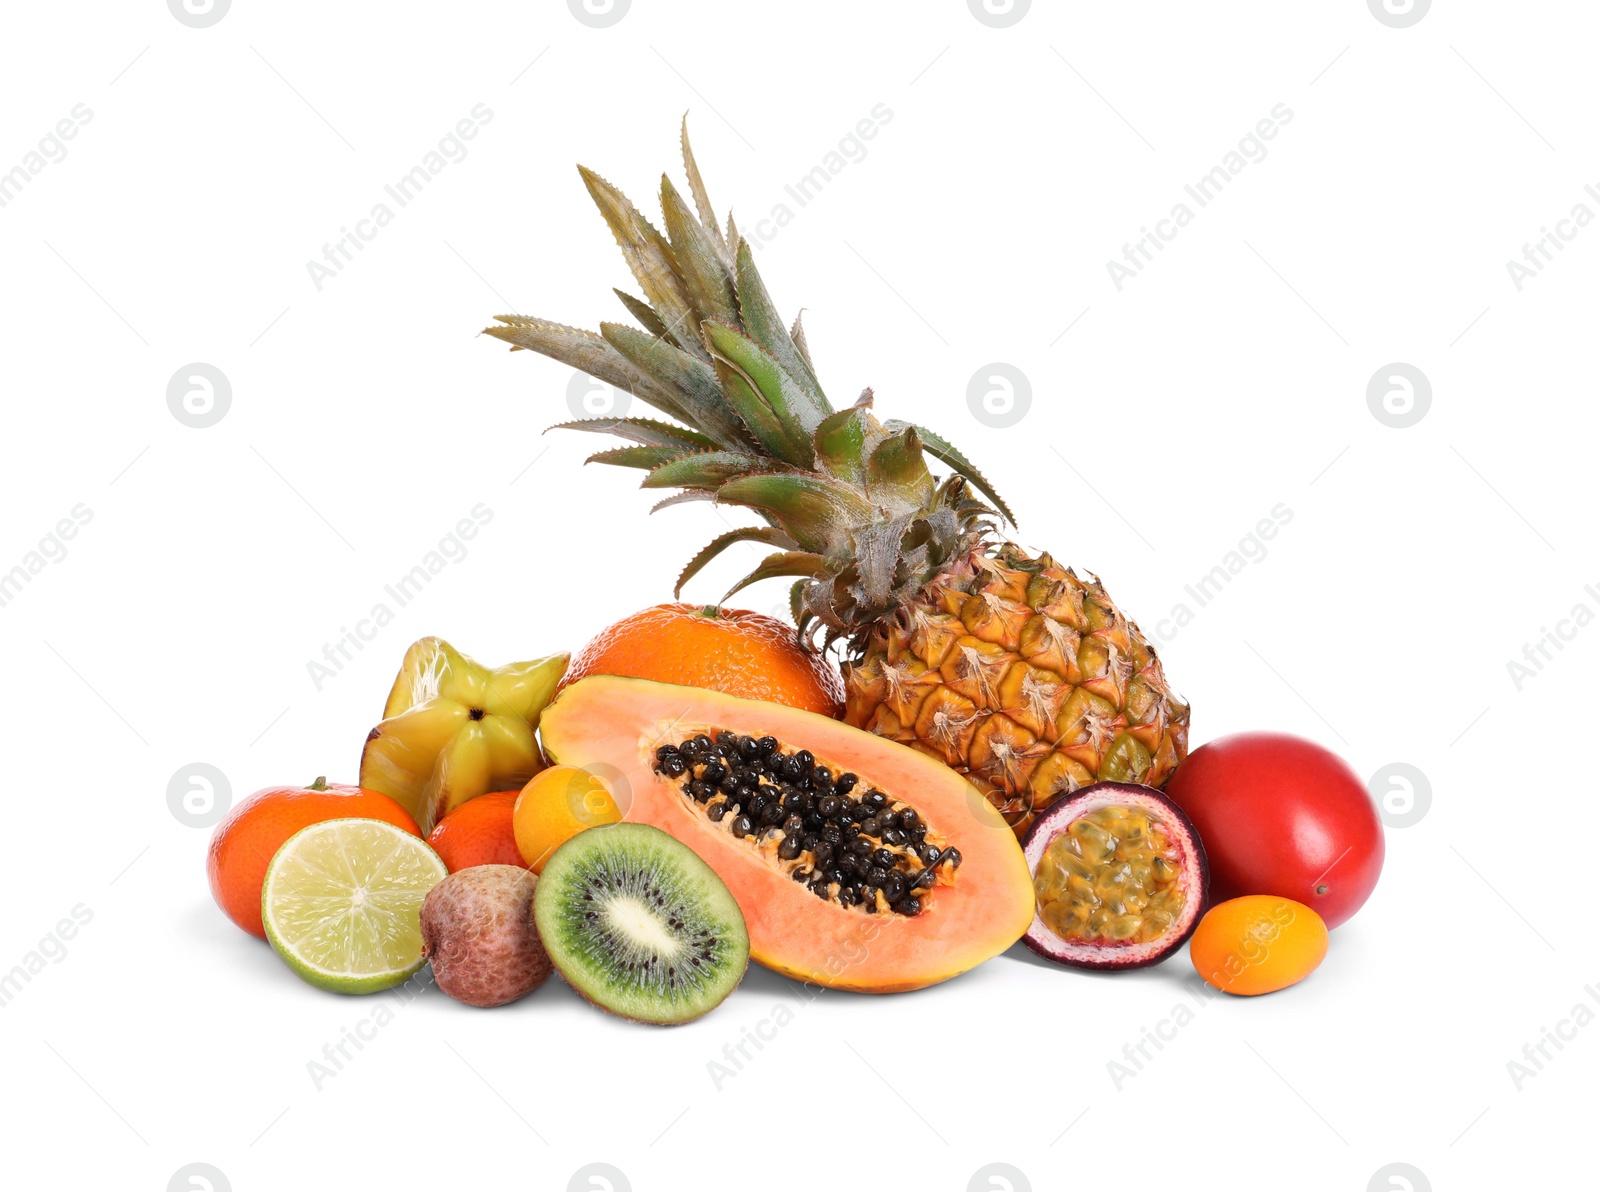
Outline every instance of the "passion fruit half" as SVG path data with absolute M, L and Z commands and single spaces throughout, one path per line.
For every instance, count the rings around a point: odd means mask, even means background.
M 1028 947 L 1045 958 L 1070 967 L 1112 970 L 1138 968 L 1156 964 L 1175 952 L 1193 933 L 1204 909 L 1210 874 L 1200 838 L 1187 816 L 1159 790 L 1142 785 L 1106 782 L 1088 786 L 1052 804 L 1032 825 L 1024 841 L 1024 854 L 1034 883 L 1035 916 L 1023 939 Z

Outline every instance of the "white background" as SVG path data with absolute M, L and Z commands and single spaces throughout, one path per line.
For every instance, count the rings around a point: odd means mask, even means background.
M 1033 1188 L 1364 1189 L 1386 1163 L 1411 1163 L 1434 1189 L 1569 1185 L 1588 1151 L 1600 1026 L 1587 1026 L 1518 1090 L 1506 1066 L 1600 984 L 1593 920 L 1592 667 L 1600 629 L 1586 627 L 1518 690 L 1506 664 L 1593 594 L 1594 280 L 1600 229 L 1586 228 L 1519 293 L 1505 266 L 1599 184 L 1592 5 L 1441 3 L 1410 29 L 1386 27 L 1362 3 L 1038 4 L 1012 28 L 987 28 L 960 2 L 774 5 L 641 1 L 613 28 L 587 28 L 560 2 L 455 5 L 248 3 L 198 30 L 143 2 L 8 5 L 0 45 L 0 171 L 18 164 L 79 103 L 93 118 L 0 212 L 6 427 L 0 571 L 18 564 L 80 502 L 93 519 L 1 612 L 11 791 L 0 970 L 21 962 L 80 903 L 94 917 L 2 1010 L 8 1185 L 159 1190 L 187 1163 L 212 1163 L 234 1190 L 494 1185 L 562 1189 L 586 1163 L 612 1163 L 634 1188 L 995 1187 L 982 1165 L 1011 1163 Z M 681 1030 L 637 1028 L 590 1009 L 558 981 L 495 1013 L 418 997 L 320 1091 L 306 1065 L 379 1004 L 314 992 L 212 906 L 203 876 L 208 831 L 168 811 L 168 779 L 194 761 L 220 767 L 236 800 L 267 784 L 353 776 L 405 644 L 433 632 L 492 664 L 576 647 L 612 619 L 667 597 L 677 568 L 725 523 L 708 505 L 646 515 L 633 473 L 579 466 L 599 440 L 540 431 L 567 417 L 568 369 L 476 335 L 502 309 L 588 326 L 622 316 L 609 288 L 632 284 L 571 163 L 595 166 L 649 210 L 686 109 L 713 199 L 750 227 L 782 201 L 795 213 L 758 256 L 779 305 L 805 308 L 814 358 L 837 404 L 871 383 L 887 416 L 914 417 L 960 442 L 1014 504 L 1023 541 L 1097 573 L 1162 646 L 1169 676 L 1193 703 L 1195 743 L 1235 729 L 1279 727 L 1337 747 L 1363 776 L 1402 761 L 1427 775 L 1433 805 L 1415 826 L 1390 830 L 1383 882 L 1308 983 L 1275 998 L 1211 1002 L 1119 1090 L 1106 1065 L 1193 997 L 1187 959 L 1124 977 L 1083 976 L 1012 952 L 943 987 L 888 999 L 829 993 L 801 1006 L 790 983 L 755 968 L 724 1008 Z M 319 691 L 307 667 L 480 501 L 494 514 L 471 548 Z M 306 266 L 481 102 L 494 116 L 457 160 L 320 291 Z M 1119 293 L 1106 265 L 1281 102 L 1294 116 L 1253 162 Z M 1280 502 L 1293 521 L 1180 633 L 1155 627 Z M 1407 430 L 1384 425 L 1367 407 L 1368 379 L 1390 362 L 1410 362 L 1432 381 L 1432 408 Z M 166 406 L 168 379 L 194 361 L 226 374 L 233 404 L 211 428 L 184 426 Z M 983 425 L 967 406 L 968 379 L 994 361 L 1026 374 L 1032 407 L 1009 429 Z M 803 209 L 784 194 L 880 103 L 893 120 Z M 794 1018 L 720 1089 L 707 1065 L 787 1003 Z M 757 553 L 733 552 L 689 594 L 711 600 Z M 747 594 L 763 610 L 783 601 L 780 583 Z

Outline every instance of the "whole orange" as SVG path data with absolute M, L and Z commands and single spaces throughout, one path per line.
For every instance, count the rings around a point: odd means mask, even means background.
M 300 829 L 335 818 L 370 818 L 384 821 L 420 837 L 421 833 L 413 817 L 391 797 L 355 786 L 329 784 L 321 777 L 307 787 L 270 787 L 259 790 L 233 808 L 215 829 L 207 854 L 207 874 L 214 900 L 240 928 L 265 940 L 266 936 L 261 917 L 262 887 L 269 864 L 280 847 Z
M 574 656 L 562 682 L 563 687 L 591 674 L 617 675 L 717 690 L 737 697 L 784 704 L 837 718 L 843 713 L 845 690 L 839 670 L 822 654 L 802 648 L 793 624 L 760 613 L 679 603 L 658 605 L 625 618 L 600 633 Z
M 481 865 L 507 865 L 526 867 L 516 842 L 513 825 L 513 811 L 520 789 L 479 795 L 460 805 L 441 819 L 427 839 L 444 861 L 449 872 Z

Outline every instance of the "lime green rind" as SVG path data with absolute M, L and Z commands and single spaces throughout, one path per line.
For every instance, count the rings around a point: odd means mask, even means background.
M 622 823 L 584 831 L 558 848 L 544 867 L 535 896 L 535 921 L 553 963 L 572 987 L 592 1003 L 628 1019 L 659 1025 L 676 1025 L 698 1018 L 722 1002 L 737 986 L 748 966 L 749 944 L 747 928 L 736 901 L 718 875 L 687 846 L 649 825 Z M 714 958 L 698 988 L 669 995 L 663 987 L 616 980 L 607 955 L 600 953 L 579 929 L 584 906 L 581 885 L 585 868 L 606 865 L 612 858 L 653 861 L 675 899 L 715 935 Z
M 310 985 L 333 992 L 359 994 L 378 992 L 402 983 L 424 966 L 419 910 L 428 891 L 448 874 L 442 859 L 423 839 L 381 820 L 346 818 L 311 825 L 290 838 L 275 854 L 262 885 L 262 917 L 269 942 L 288 967 Z M 367 887 L 364 914 L 352 917 L 355 888 Z M 341 946 L 332 925 L 342 917 L 344 966 L 333 965 Z

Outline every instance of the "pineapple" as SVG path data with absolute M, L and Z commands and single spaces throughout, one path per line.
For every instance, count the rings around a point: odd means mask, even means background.
M 774 549 L 723 598 L 763 579 L 791 576 L 790 605 L 803 644 L 841 647 L 849 722 L 929 753 L 967 776 L 1001 811 L 1019 834 L 1055 799 L 1095 780 L 1163 783 L 1186 754 L 1189 708 L 1169 690 L 1154 649 L 1093 579 L 1000 539 L 1001 521 L 1015 521 L 993 486 L 953 444 L 923 426 L 875 417 L 870 388 L 848 407 L 836 411 L 821 391 L 800 321 L 786 328 L 731 217 L 720 228 L 691 151 L 685 124 L 681 146 L 693 211 L 665 175 L 660 186 L 664 234 L 601 176 L 579 168 L 645 297 L 615 293 L 639 326 L 602 322 L 599 334 L 523 316 L 502 315 L 487 334 L 566 363 L 633 395 L 672 420 L 612 416 L 560 424 L 563 428 L 615 435 L 629 444 L 592 455 L 589 461 L 645 470 L 644 488 L 675 491 L 654 508 L 701 499 L 750 508 L 765 524 L 730 530 L 711 541 L 682 569 L 675 592 L 733 543 L 757 542 Z M 928 455 L 951 469 L 942 480 L 931 474 Z

